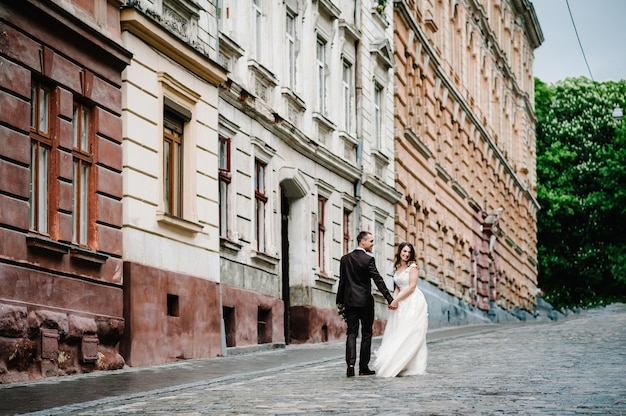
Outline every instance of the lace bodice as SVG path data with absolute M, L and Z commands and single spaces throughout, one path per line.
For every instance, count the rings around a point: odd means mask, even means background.
M 394 282 L 401 290 L 405 288 L 409 285 L 410 279 L 410 270 L 415 267 L 418 267 L 414 264 L 412 264 L 401 272 L 399 273 L 394 274 Z

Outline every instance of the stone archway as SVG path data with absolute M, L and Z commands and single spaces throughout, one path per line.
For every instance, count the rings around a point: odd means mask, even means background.
M 280 185 L 285 194 L 288 199 L 298 199 L 303 197 L 308 194 L 310 188 L 304 176 L 299 169 L 292 167 L 282 167 L 278 172 Z

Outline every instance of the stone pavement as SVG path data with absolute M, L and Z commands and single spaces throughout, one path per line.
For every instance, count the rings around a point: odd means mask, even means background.
M 127 369 L 111 372 L 65 377 L 39 382 L 0 386 L 0 414 L 60 415 L 335 415 L 499 415 L 503 414 L 532 415 L 626 415 L 626 304 L 617 304 L 583 312 L 555 322 L 534 322 L 500 325 L 492 324 L 431 331 L 428 336 L 429 358 L 427 375 L 388 379 L 360 376 L 346 379 L 342 342 L 308 345 L 290 345 L 283 349 L 202 360 L 191 360 L 168 365 Z

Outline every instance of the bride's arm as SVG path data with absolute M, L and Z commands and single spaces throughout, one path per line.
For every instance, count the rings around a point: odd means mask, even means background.
M 394 292 L 394 300 L 391 305 L 396 306 L 402 300 L 406 298 L 412 294 L 415 290 L 418 280 L 418 268 L 414 264 L 410 266 L 409 273 L 409 284 L 406 289 L 402 291 L 396 295 Z M 398 289 L 395 290 L 398 292 Z

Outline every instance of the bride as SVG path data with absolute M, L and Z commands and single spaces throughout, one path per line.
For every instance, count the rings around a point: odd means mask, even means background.
M 427 304 L 421 290 L 417 288 L 418 276 L 418 271 L 415 258 L 415 250 L 412 244 L 404 242 L 399 245 L 396 255 L 394 281 L 395 285 L 394 300 L 389 306 L 397 306 L 396 310 L 391 310 L 380 346 L 376 353 L 375 367 L 377 376 L 389 377 L 426 374 L 427 356 L 426 334 L 428 327 L 428 319 Z

